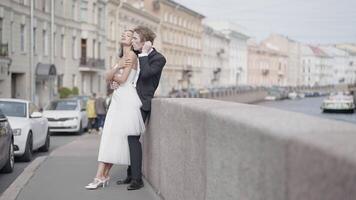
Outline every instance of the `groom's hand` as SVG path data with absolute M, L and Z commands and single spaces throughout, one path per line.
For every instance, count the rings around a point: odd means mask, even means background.
M 133 60 L 130 58 L 126 58 L 124 62 L 124 68 L 129 67 L 131 67 L 133 64 Z
M 152 47 L 152 43 L 150 41 L 146 41 L 144 44 L 143 48 L 142 49 L 142 53 L 147 54 L 148 54 Z

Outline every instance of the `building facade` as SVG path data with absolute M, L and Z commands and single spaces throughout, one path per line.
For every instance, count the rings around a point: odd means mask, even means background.
M 247 53 L 248 55 L 247 41 L 249 37 L 245 32 L 247 31 L 233 23 L 224 21 L 211 21 L 207 23 L 215 29 L 225 34 L 229 41 L 229 66 L 230 70 L 229 74 L 223 75 L 229 77 L 229 81 L 226 85 L 236 85 L 247 84 L 247 80 L 248 72 L 247 68 L 248 58 Z
M 301 75 L 301 45 L 300 43 L 290 39 L 290 38 L 280 35 L 276 34 L 272 34 L 266 39 L 262 42 L 264 45 L 268 47 L 277 51 L 279 51 L 288 56 L 287 63 L 287 70 L 285 75 L 287 80 L 287 85 L 290 86 L 295 86 L 302 85 L 302 82 L 303 78 Z
M 230 76 L 229 76 L 231 72 L 229 64 L 229 46 L 230 40 L 223 33 L 219 32 L 208 26 L 204 26 L 203 45 L 203 52 L 201 72 L 198 76 L 200 77 L 200 85 L 197 86 L 200 88 L 215 87 L 220 86 L 229 85 L 230 81 Z
M 35 1 L 27 0 L 2 0 L 0 4 L 1 41 L 7 49 L 7 57 L 11 63 L 7 71 L 7 76 L 3 78 L 0 82 L 1 97 L 6 97 L 28 99 L 33 99 L 38 106 L 43 107 L 51 100 L 58 97 L 58 89 L 62 87 L 66 87 L 70 88 L 77 87 L 82 94 L 89 94 L 93 92 L 102 92 L 106 89 L 103 80 L 103 76 L 105 69 L 105 63 L 104 59 L 105 51 L 105 33 L 104 18 L 106 2 L 102 0 L 90 0 L 86 1 L 72 0 L 50 0 Z M 33 10 L 30 8 L 33 1 Z
M 346 71 L 346 82 L 352 84 L 356 84 L 356 44 L 338 44 L 334 46 L 343 51 L 347 52 L 347 53 L 349 56 L 345 69 Z
M 288 56 L 280 52 L 270 48 L 262 44 L 258 44 L 254 42 L 249 42 L 248 51 L 248 84 L 255 86 L 287 86 L 287 80 L 286 76 L 287 68 Z
M 160 83 L 161 95 L 167 95 L 172 89 L 185 89 L 198 87 L 202 83 L 199 75 L 201 72 L 202 60 L 202 41 L 203 29 L 202 20 L 204 16 L 186 7 L 171 0 L 163 0 L 159 1 L 155 0 L 144 0 L 144 9 L 160 18 L 160 33 L 162 44 L 162 52 L 168 60 L 164 69 Z
M 333 79 L 334 75 L 333 74 L 332 57 L 325 52 L 320 48 L 315 46 L 307 45 L 303 45 L 302 48 L 302 75 L 304 78 L 303 85 L 310 86 L 317 86 L 330 85 L 333 83 Z

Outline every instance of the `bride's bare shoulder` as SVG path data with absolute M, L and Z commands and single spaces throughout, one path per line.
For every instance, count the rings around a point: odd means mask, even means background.
M 134 51 L 130 51 L 128 55 L 130 59 L 131 58 L 132 59 L 133 58 L 137 58 L 137 56 L 135 52 Z

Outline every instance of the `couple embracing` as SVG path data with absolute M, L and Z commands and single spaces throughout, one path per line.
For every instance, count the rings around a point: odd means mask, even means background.
M 151 108 L 151 101 L 158 86 L 162 71 L 166 61 L 165 57 L 156 50 L 152 45 L 156 36 L 154 32 L 147 27 L 139 26 L 132 30 L 125 30 L 121 38 L 121 51 L 118 62 L 107 71 L 106 78 L 114 90 L 101 137 L 98 160 L 99 163 L 96 176 L 93 181 L 86 186 L 87 189 L 94 189 L 107 186 L 110 180 L 109 172 L 113 165 L 128 165 L 126 179 L 118 180 L 116 184 L 128 184 L 127 190 L 137 190 L 144 186 L 142 178 L 142 147 L 139 140 L 145 129 L 145 123 L 149 117 Z

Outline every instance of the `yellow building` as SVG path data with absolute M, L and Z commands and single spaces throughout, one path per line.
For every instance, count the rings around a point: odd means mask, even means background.
M 160 89 L 162 95 L 167 95 L 172 88 L 177 89 L 195 87 L 200 85 L 201 78 L 197 75 L 200 74 L 202 63 L 201 64 L 202 56 L 202 41 L 203 29 L 202 20 L 204 16 L 190 9 L 171 0 L 163 0 L 159 1 L 153 0 L 145 0 L 143 5 L 145 9 L 160 18 L 160 33 L 162 44 L 161 48 L 164 55 L 167 59 L 167 63 L 163 72 L 161 80 Z

